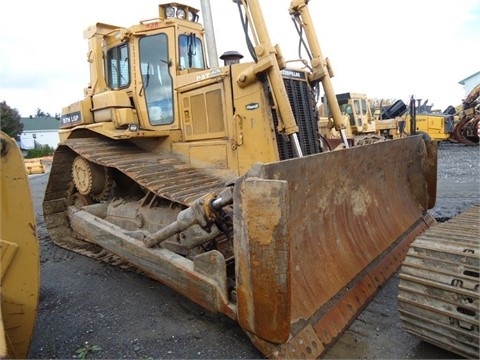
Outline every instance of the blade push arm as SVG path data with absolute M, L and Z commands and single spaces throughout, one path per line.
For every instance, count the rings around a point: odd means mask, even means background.
M 296 154 L 299 157 L 303 156 L 297 136 L 298 128 L 289 101 L 280 69 L 279 62 L 277 58 L 277 49 L 272 45 L 265 23 L 261 9 L 257 0 L 234 0 L 234 2 L 240 3 L 244 8 L 250 24 L 255 43 L 254 50 L 258 60 L 250 74 L 246 74 L 240 80 L 239 86 L 242 86 L 242 80 L 250 78 L 256 74 L 265 71 L 272 90 L 272 95 L 279 112 L 279 121 L 285 134 L 289 136 Z
M 311 62 L 312 74 L 311 81 L 320 80 L 322 84 L 334 121 L 335 129 L 341 133 L 342 140 L 346 148 L 348 145 L 343 120 L 337 99 L 331 82 L 330 67 L 328 62 L 323 56 L 316 34 L 307 4 L 309 0 L 292 0 L 289 11 L 292 16 L 295 17 L 298 23 L 303 29 L 306 35 L 307 40 L 312 56 Z

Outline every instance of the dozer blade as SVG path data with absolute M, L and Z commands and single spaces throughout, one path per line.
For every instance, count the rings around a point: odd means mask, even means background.
M 330 344 L 340 335 L 372 298 L 379 288 L 397 269 L 403 260 L 409 243 L 435 221 L 425 211 L 434 206 L 436 187 L 436 143 L 424 142 L 420 136 L 406 138 L 295 159 L 282 162 L 255 166 L 236 183 L 234 197 L 235 252 L 237 280 L 238 320 L 253 342 L 266 356 L 273 358 L 319 358 Z
M 37 312 L 40 287 L 40 253 L 36 229 L 36 221 L 27 174 L 22 154 L 15 140 L 0 130 L 0 248 L 0 359 L 26 359 L 33 332 Z

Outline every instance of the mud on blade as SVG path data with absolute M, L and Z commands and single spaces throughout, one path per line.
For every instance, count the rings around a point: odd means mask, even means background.
M 425 211 L 434 206 L 436 189 L 436 144 L 423 141 L 420 136 L 401 139 L 275 163 L 255 166 L 236 183 L 234 198 L 234 230 L 238 304 L 238 321 L 257 347 L 268 357 L 297 358 L 303 357 L 312 358 L 319 357 L 365 306 L 379 288 L 398 267 L 403 260 L 409 243 L 434 221 Z

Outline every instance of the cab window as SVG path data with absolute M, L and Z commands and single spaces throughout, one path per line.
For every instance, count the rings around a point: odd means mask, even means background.
M 364 99 L 362 99 L 362 113 L 363 115 L 367 115 L 367 111 L 368 107 L 367 107 L 368 105 L 366 100 Z
M 181 70 L 193 68 L 201 69 L 205 69 L 205 65 L 204 60 L 202 43 L 200 39 L 198 38 L 193 33 L 188 35 L 181 35 L 178 37 L 179 61 L 179 67 Z
M 130 81 L 128 49 L 127 44 L 123 44 L 108 50 L 107 55 L 107 83 L 108 87 L 112 89 L 119 88 L 124 88 L 129 86 Z
M 355 125 L 355 121 L 353 112 L 352 107 L 350 104 L 346 103 L 341 105 L 340 104 L 340 108 L 341 112 L 347 115 L 348 115 L 349 119 L 350 125 L 353 126 Z

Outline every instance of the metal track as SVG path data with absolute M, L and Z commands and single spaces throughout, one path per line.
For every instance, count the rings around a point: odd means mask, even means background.
M 480 211 L 480 203 L 446 222 L 436 225 L 429 229 L 412 243 L 400 271 L 400 279 L 398 301 L 401 320 L 406 331 L 425 341 L 468 358 L 479 358 L 479 321 L 480 291 L 479 281 L 480 263 L 480 231 L 479 227 Z
M 111 168 L 116 168 L 134 180 L 139 184 L 157 195 L 172 201 L 186 205 L 205 194 L 221 190 L 225 187 L 225 181 L 206 172 L 195 168 L 171 154 L 149 152 L 138 147 L 131 143 L 98 138 L 85 138 L 81 139 L 69 139 L 64 144 L 87 159 L 98 164 Z
M 68 203 L 67 199 L 72 186 L 72 163 L 76 156 L 80 155 L 93 162 L 110 168 L 114 168 L 123 173 L 156 195 L 182 205 L 187 206 L 196 199 L 208 193 L 219 191 L 225 188 L 225 180 L 195 168 L 170 154 L 160 154 L 144 150 L 128 142 L 118 141 L 102 138 L 69 139 L 56 149 L 46 190 L 43 206 L 44 218 L 52 240 L 58 245 L 73 251 L 110 263 L 126 266 L 118 257 L 96 245 L 86 241 L 72 232 L 67 213 Z

